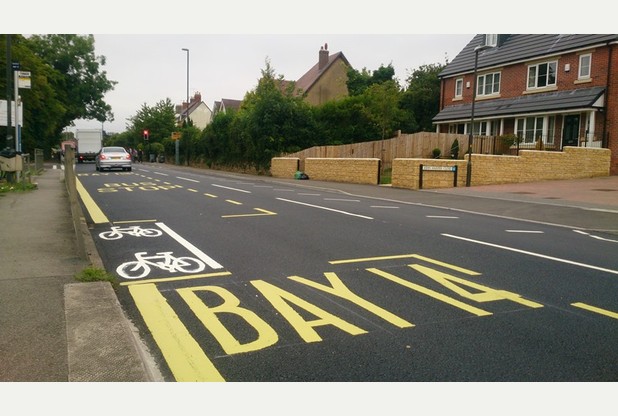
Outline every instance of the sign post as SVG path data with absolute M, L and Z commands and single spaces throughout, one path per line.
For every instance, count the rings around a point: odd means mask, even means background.
M 19 119 L 19 113 L 16 109 L 21 105 L 23 105 L 19 96 L 19 88 L 24 88 L 31 89 L 31 73 L 28 71 L 14 71 L 15 100 L 16 111 L 15 116 L 15 148 L 17 152 L 21 152 L 21 127 L 24 121 Z

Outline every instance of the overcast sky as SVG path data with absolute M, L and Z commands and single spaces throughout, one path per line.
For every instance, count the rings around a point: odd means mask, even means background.
M 411 71 L 425 64 L 444 63 L 447 58 L 452 59 L 469 41 L 473 35 L 323 35 L 95 35 L 95 54 L 105 56 L 108 79 L 119 82 L 105 97 L 106 102 L 112 106 L 115 117 L 114 122 L 104 124 L 105 131 L 118 132 L 125 130 L 128 118 L 136 114 L 144 103 L 151 106 L 167 98 L 178 104 L 187 99 L 187 53 L 181 48 L 189 48 L 189 95 L 200 92 L 205 103 L 213 110 L 214 100 L 229 99 L 243 99 L 245 93 L 255 88 L 268 59 L 276 74 L 288 80 L 297 80 L 318 62 L 318 53 L 321 46 L 328 44 L 329 53 L 342 52 L 355 69 L 377 70 L 381 65 L 393 64 L 395 74 L 403 84 Z M 101 127 L 99 122 L 78 121 L 76 128 Z
M 5 19 L 11 33 L 95 33 L 95 54 L 105 56 L 107 77 L 119 83 L 104 98 L 111 106 L 116 120 L 103 124 L 108 133 L 125 131 L 128 118 L 134 116 L 143 104 L 151 106 L 169 97 L 176 105 L 187 99 L 187 54 L 181 48 L 189 48 L 189 95 L 200 92 L 205 103 L 212 109 L 215 101 L 223 98 L 242 99 L 247 91 L 254 89 L 268 60 L 275 73 L 289 80 L 297 80 L 317 62 L 319 48 L 327 43 L 330 53 L 343 52 L 354 69 L 371 71 L 392 63 L 397 78 L 403 83 L 412 71 L 426 64 L 441 64 L 453 59 L 472 38 L 475 33 L 573 33 L 572 29 L 552 6 L 530 0 L 520 0 L 508 13 L 508 19 L 495 19 L 496 2 L 473 0 L 464 3 L 450 1 L 419 5 L 408 0 L 385 0 L 366 4 L 349 1 L 315 0 L 304 2 L 285 0 L 236 0 L 232 2 L 185 1 L 161 4 L 112 0 L 94 5 L 70 0 L 30 0 L 26 11 L 21 5 L 14 6 L 16 19 Z M 78 120 L 74 128 L 99 128 L 100 122 Z M 576 27 L 582 33 L 587 30 L 579 23 Z M 597 20 L 593 31 L 600 27 Z M 542 25 L 535 24 L 536 19 L 542 21 Z M 557 19 L 546 19 L 551 14 Z

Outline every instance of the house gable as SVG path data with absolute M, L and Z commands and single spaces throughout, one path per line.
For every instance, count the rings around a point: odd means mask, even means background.
M 347 71 L 350 66 L 349 62 L 342 52 L 338 52 L 331 55 L 329 53 L 327 43 L 319 50 L 319 58 L 317 63 L 295 82 L 295 87 L 297 92 L 305 95 L 305 100 L 313 105 L 319 105 L 328 101 L 344 97 L 348 95 L 347 84 Z

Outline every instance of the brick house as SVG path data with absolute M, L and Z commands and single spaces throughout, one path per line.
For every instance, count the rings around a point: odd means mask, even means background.
M 433 120 L 438 132 L 469 134 L 473 95 L 475 60 L 477 53 L 477 92 L 474 101 L 474 118 L 473 135 L 486 136 L 517 135 L 521 146 L 551 150 L 561 150 L 566 146 L 604 147 L 612 150 L 610 174 L 618 175 L 618 34 L 477 34 L 439 75 L 441 81 L 440 110 Z

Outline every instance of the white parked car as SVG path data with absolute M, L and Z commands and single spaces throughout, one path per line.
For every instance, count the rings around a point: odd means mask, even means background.
M 102 171 L 106 169 L 110 170 L 114 168 L 119 168 L 125 171 L 132 171 L 132 157 L 123 147 L 115 146 L 109 146 L 107 147 L 103 147 L 96 156 L 95 161 L 95 169 L 98 171 Z

